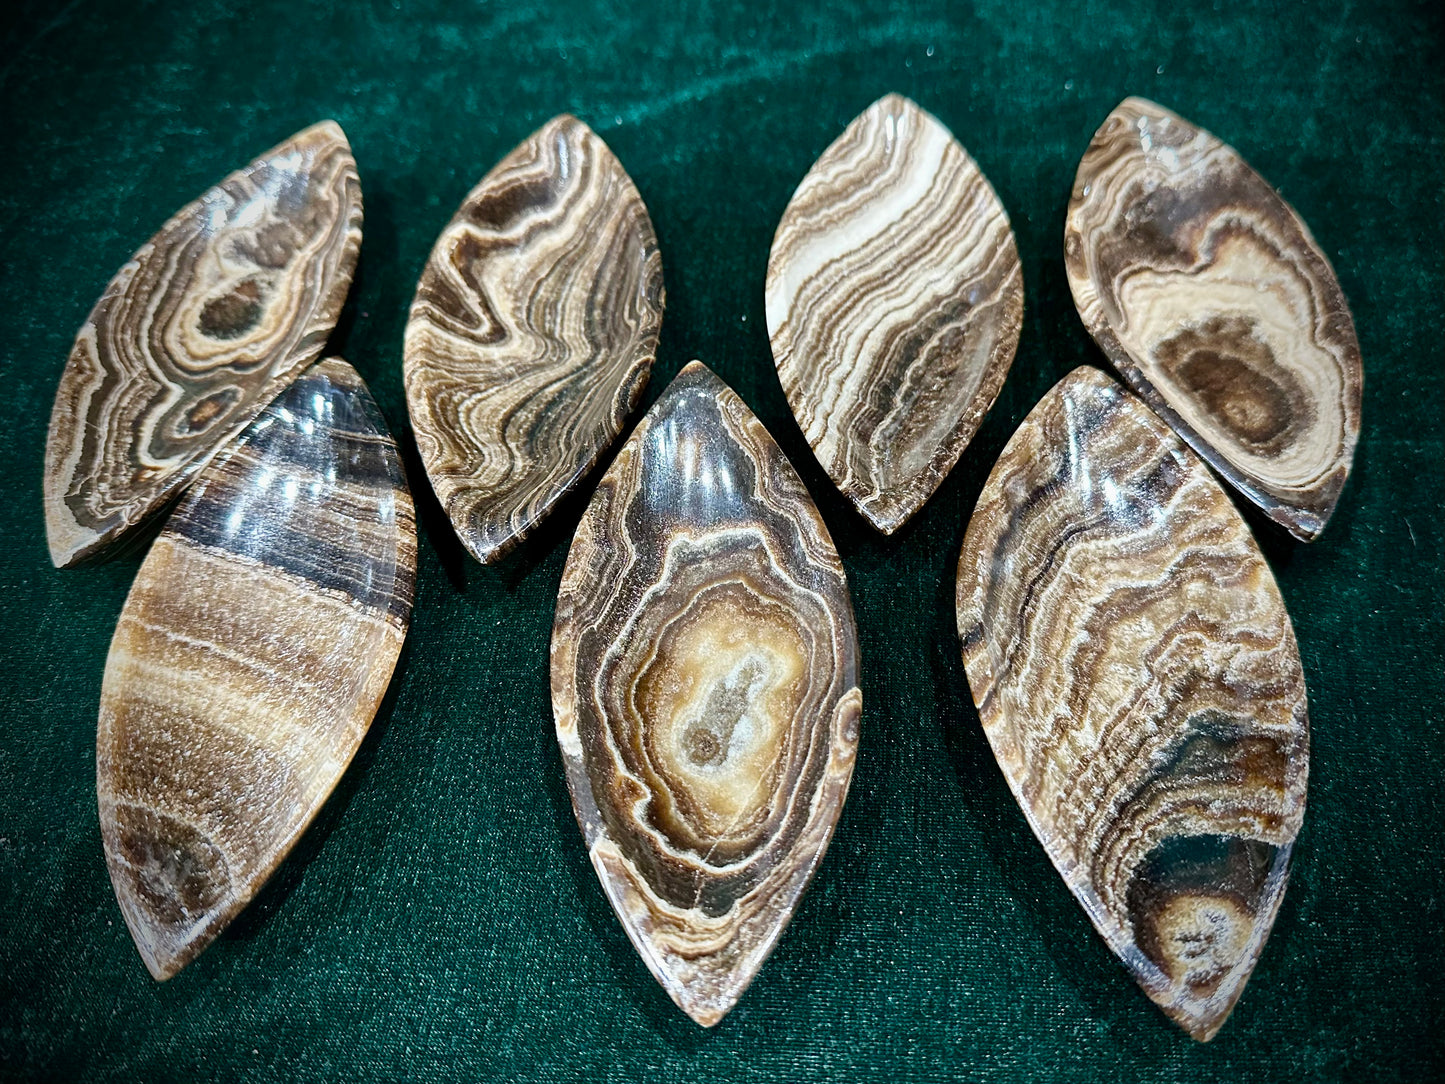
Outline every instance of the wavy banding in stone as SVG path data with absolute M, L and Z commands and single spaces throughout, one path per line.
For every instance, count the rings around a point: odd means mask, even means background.
M 1262 950 L 1284 891 L 1289 855 L 1304 813 L 1308 744 L 1305 686 L 1292 627 L 1272 575 L 1241 517 L 1205 466 L 1146 406 L 1097 370 L 1084 367 L 1069 375 L 1043 398 L 1012 437 L 985 485 L 964 539 L 957 579 L 958 626 L 969 683 L 988 739 L 1017 800 L 1054 864 L 1105 939 L 1149 996 L 1196 1039 L 1211 1039 L 1234 1006 Z
M 780 380 L 799 425 L 829 476 L 876 528 L 891 534 L 922 507 L 954 465 L 996 398 L 1013 360 L 1022 321 L 1023 292 L 1020 265 L 1007 214 L 975 162 L 942 124 L 906 98 L 890 93 L 856 118 L 815 163 L 789 202 L 775 234 L 767 274 L 766 315 Z
M 1307 542 L 1318 535 L 1333 511 L 1350 468 L 1359 431 L 1363 374 L 1353 323 L 1334 271 L 1298 214 L 1229 146 L 1153 102 L 1130 97 L 1098 129 L 1079 167 L 1065 225 L 1066 271 L 1084 323 L 1128 383 L 1222 475 L 1292 533 Z
M 805 488 L 775 443 L 739 398 L 700 363 L 686 367 L 638 427 L 606 474 L 578 530 L 564 573 L 552 643 L 552 690 L 557 729 L 577 816 L 604 888 L 635 946 L 674 1001 L 700 1024 L 714 1025 L 735 1003 L 773 947 L 827 847 L 851 778 L 860 709 L 856 631 L 841 562 Z
M 350 148 L 340 127 L 329 120 L 303 131 L 233 174 L 176 214 L 115 276 L 81 328 L 57 390 L 48 435 L 43 495 L 52 562 L 61 568 L 96 555 L 177 495 L 217 451 L 235 438 L 290 381 L 319 355 L 342 309 L 361 243 L 361 192 Z
M 566 115 L 555 118 L 516 148 L 473 189 L 439 238 L 421 277 L 406 332 L 404 365 L 408 404 L 420 452 L 433 487 L 465 547 L 481 562 L 496 561 L 530 533 L 614 441 L 646 385 L 658 338 L 664 304 L 661 259 L 651 222 L 637 189 L 606 144 L 578 119 Z
M 261 414 L 235 445 L 205 467 L 142 563 L 116 629 L 105 670 L 97 744 L 98 797 L 104 850 L 119 905 L 141 955 L 156 979 L 168 978 L 194 959 L 248 903 L 317 813 L 344 771 L 379 706 L 401 649 L 413 601 L 416 549 L 414 513 L 397 451 L 366 386 L 346 362 L 330 358 L 305 373 Z

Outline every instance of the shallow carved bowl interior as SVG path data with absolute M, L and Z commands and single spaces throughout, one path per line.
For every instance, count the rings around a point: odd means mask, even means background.
M 775 443 L 738 397 L 696 361 L 683 371 L 641 423 L 601 482 L 571 548 L 559 595 L 552 650 L 553 705 L 576 812 L 602 883 L 634 944 L 677 1005 L 708 1026 L 731 1008 L 768 955 L 829 843 L 851 776 L 860 703 L 856 632 L 841 563 L 807 491 Z
M 1019 805 L 1056 867 L 1107 942 L 1151 998 L 1193 1035 L 1206 1040 L 1222 1025 L 1250 977 L 1284 892 L 1289 856 L 1303 816 L 1308 760 L 1305 684 L 1292 627 L 1270 570 L 1239 514 L 1204 464 L 1138 399 L 1096 369 L 1084 367 L 1067 376 L 1041 400 L 1010 440 L 986 483 L 967 531 L 957 570 L 958 623 L 968 680 L 986 735 Z
M 1066 270 L 1083 321 L 1127 382 L 1220 473 L 1298 537 L 1309 541 L 1322 530 L 1340 496 L 1358 438 L 1363 374 L 1352 318 L 1333 269 L 1298 214 L 1230 146 L 1153 102 L 1131 97 L 1102 124 L 1081 161 L 1069 206 L 1065 236 Z

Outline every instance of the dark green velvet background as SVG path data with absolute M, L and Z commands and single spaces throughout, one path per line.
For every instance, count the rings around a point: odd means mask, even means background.
M 506 3 L 77 2 L 9 7 L 0 41 L 0 373 L 7 428 L 0 450 L 0 597 L 6 722 L 0 740 L 0 1078 L 59 1080 L 1245 1080 L 1424 1080 L 1445 1067 L 1442 692 L 1442 14 L 1436 3 L 977 3 Z M 966 518 L 1000 447 L 1041 393 L 1076 364 L 1104 362 L 1076 318 L 1061 266 L 1062 221 L 1075 166 L 1098 122 L 1127 93 L 1154 97 L 1231 141 L 1300 210 L 1335 265 L 1355 315 L 1367 371 L 1363 435 L 1340 509 L 1319 543 L 1302 547 L 1254 518 L 1295 622 L 1309 684 L 1313 737 L 1309 809 L 1287 898 L 1252 984 L 1217 1041 L 1201 1047 L 1173 1027 L 1131 983 L 1071 899 L 1014 804 L 977 725 L 953 633 L 952 579 Z M 649 403 L 687 359 L 700 356 L 749 401 L 803 474 L 833 530 L 851 579 L 864 657 L 864 734 L 852 792 L 826 863 L 776 952 L 736 1011 L 707 1033 L 674 1010 L 633 952 L 598 887 L 573 818 L 553 737 L 546 668 L 554 595 L 585 492 L 556 513 L 542 535 L 495 571 L 465 560 L 431 499 L 409 435 L 399 373 L 405 309 L 433 239 L 473 181 L 536 126 L 563 109 L 577 112 L 611 144 L 648 202 L 662 246 L 669 303 Z M 264 894 L 199 961 L 164 986 L 146 975 L 115 907 L 101 853 L 92 782 L 96 706 L 109 637 L 140 557 L 59 573 L 47 561 L 40 502 L 43 443 L 52 396 L 74 333 L 111 274 L 177 207 L 290 132 L 328 115 L 344 124 L 359 160 L 367 217 L 359 278 L 332 345 L 366 376 L 403 444 L 424 520 L 412 634 L 386 703 L 338 792 Z M 947 123 L 984 168 L 1011 214 L 1024 264 L 1028 308 L 1017 360 L 1002 396 L 951 478 L 910 527 L 889 541 L 872 534 L 827 484 L 786 409 L 766 344 L 761 286 L 773 227 L 799 178 L 851 117 L 890 89 L 908 94 Z

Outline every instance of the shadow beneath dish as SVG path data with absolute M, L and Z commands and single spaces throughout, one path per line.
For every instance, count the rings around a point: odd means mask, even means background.
M 416 513 L 419 541 L 429 541 L 448 580 L 458 594 L 466 594 L 468 587 L 468 565 L 472 559 L 460 542 L 448 516 L 434 493 L 417 445 L 412 427 L 408 424 L 396 431 L 395 438 Z
M 391 723 L 398 691 L 403 685 L 411 654 L 409 639 L 404 643 L 385 695 L 364 737 L 331 794 L 293 846 L 252 900 L 220 934 L 218 940 L 246 942 L 260 933 L 270 917 L 282 908 L 294 890 L 301 884 L 310 865 L 323 851 L 332 833 L 343 818 L 355 795 L 365 782 Z
M 958 778 L 959 789 L 970 816 L 979 824 L 987 853 L 1007 892 L 1020 906 L 1058 973 L 1074 990 L 1092 1018 L 1103 1022 L 1118 1037 L 1138 1029 L 1141 1019 L 1140 1005 L 1131 1005 L 1130 998 L 1145 999 L 1108 948 L 1066 886 L 1022 814 L 993 755 L 973 701 L 963 664 L 956 622 L 956 565 L 940 578 L 933 608 L 932 667 L 937 688 L 939 720 L 948 759 Z M 999 452 L 1013 432 L 1009 422 L 1001 417 L 987 419 L 978 436 L 990 469 L 973 472 L 959 500 L 969 511 L 957 527 L 952 552 L 956 561 L 971 514 Z
M 633 947 L 605 895 L 589 857 L 582 832 L 576 820 L 560 749 L 551 741 L 542 774 L 561 845 L 565 867 L 575 886 L 577 903 L 595 944 L 601 949 L 619 995 L 628 998 L 652 1032 L 678 1050 L 690 1052 L 700 1049 L 710 1034 L 725 1026 L 727 1018 L 713 1029 L 702 1029 L 674 1004 Z

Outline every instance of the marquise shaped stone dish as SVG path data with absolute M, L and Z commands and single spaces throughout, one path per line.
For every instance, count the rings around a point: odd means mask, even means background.
M 578 119 L 565 115 L 553 119 L 511 152 L 470 193 L 439 238 L 421 277 L 406 330 L 404 369 L 408 405 L 421 456 L 435 493 L 468 551 L 482 563 L 498 560 L 529 534 L 614 442 L 646 386 L 658 339 L 664 304 L 661 258 L 649 215 L 632 181 L 605 143 Z
M 343 360 L 329 359 L 307 371 L 264 412 L 229 450 L 212 460 L 176 508 L 142 564 L 116 628 L 104 676 L 97 746 L 99 812 L 106 859 L 122 913 L 148 969 L 158 979 L 168 978 L 194 959 L 245 906 L 312 820 L 343 773 L 377 711 L 400 653 L 412 606 L 416 553 L 415 518 L 399 457 L 383 420 L 360 377 Z
M 952 469 L 1001 389 L 1015 354 L 1024 310 L 1021 267 L 1006 211 L 974 161 L 941 123 L 905 97 L 890 93 L 855 119 L 807 173 L 784 212 L 773 241 L 766 281 L 766 318 L 780 381 L 799 425 L 829 477 L 876 529 L 890 535 L 918 511 Z
M 118 272 L 80 330 L 57 391 L 49 427 L 44 482 L 46 525 L 52 562 L 62 568 L 97 555 L 176 496 L 215 453 L 239 434 L 286 385 L 319 356 L 344 304 L 361 244 L 362 207 L 359 181 L 348 142 L 339 125 L 328 120 L 289 138 L 182 209 Z
M 1041 399 L 1009 442 L 985 485 L 966 533 L 958 568 L 957 613 L 967 677 L 986 734 L 1015 798 L 1058 871 L 1109 945 L 1148 995 L 1195 1038 L 1209 1040 L 1232 1010 L 1263 948 L 1285 889 L 1289 857 L 1304 813 L 1308 750 L 1305 686 L 1293 630 L 1272 574 L 1238 512 L 1203 463 L 1144 404 L 1096 369 L 1081 367 Z
M 810 496 L 777 445 L 737 395 L 701 364 L 693 361 L 674 381 L 633 433 L 602 480 L 575 536 L 563 576 L 552 642 L 552 693 L 556 726 L 577 817 L 604 890 L 634 945 L 671 998 L 698 1023 L 710 1027 L 731 1009 L 768 956 L 822 858 L 844 802 L 855 758 L 861 701 L 856 630 L 842 564 Z
M 1332 514 L 1351 466 L 1359 432 L 1363 374 L 1355 328 L 1335 273 L 1300 217 L 1236 152 L 1216 137 L 1152 102 L 1130 97 L 1098 129 L 1078 168 L 1066 222 L 1065 255 L 1068 280 L 1084 324 L 1131 387 L 1229 482 L 1302 541 L 1316 538 Z

